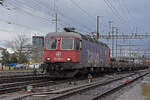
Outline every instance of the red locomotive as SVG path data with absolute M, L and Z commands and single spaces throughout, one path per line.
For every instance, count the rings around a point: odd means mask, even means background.
M 148 66 L 134 63 L 133 62 L 125 61 L 121 61 L 111 60 L 111 63 L 110 60 L 110 48 L 105 44 L 95 39 L 90 37 L 91 36 L 86 36 L 76 32 L 53 32 L 47 34 L 44 39 L 45 40 L 44 45 L 44 52 L 42 68 L 46 70 L 48 73 L 53 74 L 57 77 L 72 77 L 80 75 L 87 75 L 88 73 L 97 74 L 103 72 L 108 72 L 106 73 L 112 72 L 138 70 L 140 70 L 148 68 Z
M 110 63 L 110 49 L 107 45 L 92 38 L 88 36 L 83 35 L 76 32 L 52 32 L 54 33 L 50 33 L 45 36 L 45 43 L 43 62 L 44 60 L 44 67 L 48 73 L 54 73 L 60 75 L 68 75 L 71 77 L 76 75 L 80 73 L 84 73 L 85 74 L 90 72 L 91 73 L 99 73 L 99 72 L 108 68 L 108 64 Z

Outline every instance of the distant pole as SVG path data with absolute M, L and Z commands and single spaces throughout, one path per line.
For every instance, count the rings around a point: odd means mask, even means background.
M 97 41 L 99 38 L 99 20 L 100 16 L 97 16 Z
M 122 55 L 122 47 L 123 46 L 119 45 L 120 49 L 120 58 Z
M 55 31 L 58 32 L 58 21 L 61 21 L 58 19 L 58 15 L 56 11 L 55 19 L 51 20 L 55 22 Z
M 115 27 L 112 27 L 112 59 L 114 56 L 114 39 Z
M 112 21 L 107 22 L 109 23 L 109 29 L 108 36 L 107 43 L 109 46 L 109 41 L 111 36 L 112 28 Z M 112 52 L 112 51 L 111 50 L 111 52 Z
M 57 31 L 58 28 L 58 16 L 56 11 L 56 33 L 58 30 Z
M 108 34 L 110 37 L 110 33 L 112 32 L 112 21 L 109 21 L 109 34 Z
M 55 27 L 57 33 L 58 31 L 58 15 L 57 10 L 58 10 L 56 6 L 56 0 L 54 0 L 54 11 L 56 12 L 55 16 L 55 20 L 52 20 L 56 22 L 56 26 Z
M 145 48 L 145 62 L 147 59 L 146 60 L 147 57 L 147 50 Z
M 117 41 L 118 37 L 117 39 L 118 33 L 118 29 L 116 29 L 116 57 L 118 56 L 117 53 L 118 54 L 117 50 L 118 52 L 118 46 L 117 42 L 119 41 Z
M 129 41 L 129 56 L 131 59 L 131 41 Z

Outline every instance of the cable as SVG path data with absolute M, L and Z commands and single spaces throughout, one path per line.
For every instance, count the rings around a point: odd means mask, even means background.
M 129 29 L 131 30 L 132 29 L 129 23 L 125 20 L 124 19 L 119 13 L 116 9 L 116 8 L 112 6 L 111 2 L 107 0 L 104 0 L 105 3 L 110 9 L 115 16 L 119 18 L 120 22 L 124 24 L 125 23 L 129 24 Z
M 54 8 L 53 8 L 55 12 L 56 12 L 63 17 L 70 21 L 72 21 L 70 22 L 74 24 L 74 23 L 75 21 L 74 21 L 70 18 L 59 11 L 56 4 L 55 3 L 57 2 L 54 2 Z M 79 22 L 77 23 L 75 23 L 76 24 L 78 24 L 74 26 L 80 26 L 88 30 L 88 31 L 92 30 L 90 28 L 85 25 L 84 25 Z M 54 0 L 54 1 L 55 1 L 56 0 Z M 56 11 L 56 9 L 57 9 L 57 10 Z
M 22 11 L 30 15 L 34 15 L 35 17 L 35 15 L 28 12 L 22 9 L 21 8 Z M 49 19 L 45 18 L 44 19 L 52 21 Z M 65 25 L 58 23 L 62 26 L 63 26 Z M 21 9 L 19 8 L 15 6 L 17 9 Z M 13 4 L 13 6 L 14 6 L 14 5 Z M 39 16 L 38 15 L 38 17 L 39 17 Z M 40 16 L 40 18 L 41 18 L 41 17 Z M 42 18 L 43 18 L 43 17 L 42 16 Z
M 126 6 L 121 3 L 122 2 L 120 1 L 125 2 L 121 0 L 122 1 L 118 0 L 117 1 L 115 0 L 114 1 L 119 4 L 119 6 L 122 10 L 122 14 L 123 12 L 124 16 L 127 16 L 124 18 L 127 18 L 128 22 L 133 26 L 137 25 L 135 23 L 131 23 L 130 18 L 131 20 L 130 15 L 131 17 L 129 10 Z M 125 15 L 125 13 L 126 13 L 126 14 Z
M 25 25 L 16 23 L 15 22 L 7 21 L 6 21 L 2 19 L 0 19 L 1 22 L 3 22 L 14 25 L 21 27 L 28 28 L 26 29 L 36 30 L 37 32 L 37 30 L 41 32 L 45 32 L 42 30 L 40 30 L 36 28 L 34 28 L 30 26 Z
M 125 2 L 126 1 L 121 0 L 121 1 L 119 0 L 121 4 L 122 1 L 122 6 L 123 6 L 126 10 L 128 14 L 128 15 L 132 17 L 132 19 L 135 19 L 131 13 L 130 12 L 130 11 L 127 6 Z M 132 24 L 136 25 L 138 24 L 134 23 Z M 135 25 L 135 27 L 136 27 L 136 26 Z
M 0 29 L 0 31 L 10 33 L 10 32 L 14 32 L 16 31 L 11 31 L 3 29 Z
M 88 12 L 78 5 L 75 1 L 71 0 L 70 1 L 78 8 L 89 17 L 92 19 L 94 19 L 95 22 L 95 17 L 94 17 L 88 13 Z
M 110 5 L 111 9 L 115 12 L 113 13 L 116 13 L 118 17 L 119 16 L 121 20 L 123 19 L 124 21 L 124 19 L 117 10 L 111 3 L 109 0 L 105 0 L 106 1 L 108 1 L 106 2 Z
M 58 13 L 69 20 L 73 23 L 72 19 L 71 19 L 68 17 L 64 15 L 58 11 L 57 10 Z M 36 2 L 33 2 L 38 4 L 35 6 L 40 7 L 42 6 L 36 6 L 40 4 L 37 3 L 37 0 Z M 83 27 L 89 30 L 89 28 L 87 28 L 87 27 L 83 25 Z M 31 6 L 29 6 L 34 9 L 32 5 L 32 7 Z M 55 17 L 53 15 L 50 16 Z M 78 23 L 77 27 L 79 25 Z M 34 0 L 30 0 L 32 1 Z M 45 6 L 44 5 L 44 7 L 45 7 Z
M 39 16 L 39 15 L 36 15 L 30 12 L 25 10 L 14 5 L 14 4 L 17 4 L 13 2 L 13 3 L 11 3 L 12 6 L 15 7 L 16 9 L 13 10 L 18 10 L 18 11 L 22 12 L 34 17 L 36 17 L 45 20 L 46 22 L 48 22 L 48 23 L 51 22 L 51 20 L 47 18 L 44 18 L 45 17 Z M 14 3 L 14 4 L 13 3 Z

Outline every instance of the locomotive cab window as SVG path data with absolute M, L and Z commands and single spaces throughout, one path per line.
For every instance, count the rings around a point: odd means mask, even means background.
M 61 48 L 64 49 L 73 49 L 73 39 L 71 38 L 62 38 L 61 44 Z
M 47 38 L 46 41 L 46 47 L 49 51 L 50 50 L 56 49 L 57 45 L 57 39 L 55 38 Z

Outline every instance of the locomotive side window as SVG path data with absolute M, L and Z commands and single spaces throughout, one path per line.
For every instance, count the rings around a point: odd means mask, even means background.
M 78 39 L 74 39 L 74 48 L 75 50 L 79 50 L 80 49 L 79 42 L 80 44 L 80 40 Z
M 82 48 L 82 40 L 80 40 L 80 51 Z
M 46 41 L 46 47 L 48 50 L 55 49 L 56 49 L 57 45 L 57 39 L 55 38 L 48 38 Z
M 61 48 L 64 49 L 73 49 L 73 39 L 71 38 L 62 38 L 61 44 Z

